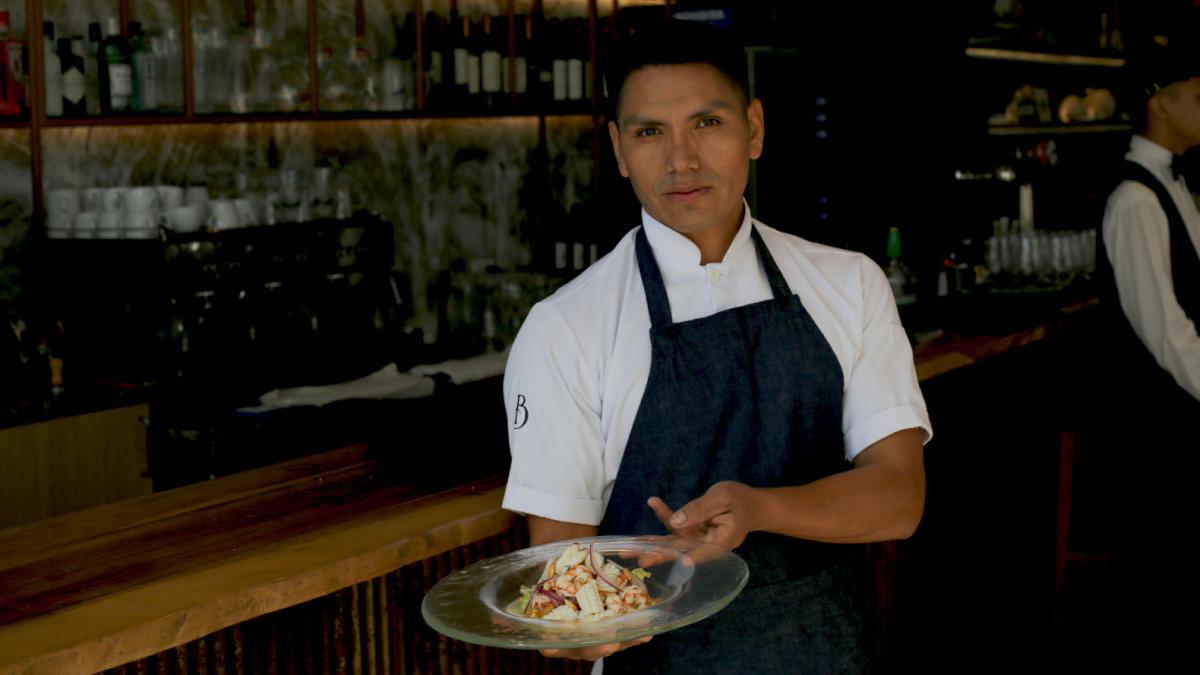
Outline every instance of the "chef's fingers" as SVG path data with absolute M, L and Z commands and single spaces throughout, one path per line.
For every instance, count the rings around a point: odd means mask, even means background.
M 675 528 L 669 522 L 674 512 L 662 499 L 656 496 L 652 496 L 647 500 L 647 504 L 664 525 L 670 530 Z
M 670 527 L 677 530 L 685 528 L 698 528 L 702 530 L 708 527 L 709 522 L 719 514 L 727 512 L 732 505 L 724 493 L 711 490 L 704 495 L 693 500 L 671 514 L 666 523 Z
M 619 651 L 648 642 L 652 636 L 645 637 L 622 643 L 612 643 L 592 646 L 580 649 L 544 649 L 539 652 L 544 656 L 550 658 L 565 658 L 573 660 L 583 660 L 594 661 L 611 655 Z

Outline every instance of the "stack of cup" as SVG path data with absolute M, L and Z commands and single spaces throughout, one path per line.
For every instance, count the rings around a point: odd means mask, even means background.
M 125 195 L 125 221 L 123 230 L 125 239 L 152 239 L 157 237 L 160 223 L 160 203 L 159 192 L 154 186 L 136 186 L 128 189 Z
M 74 236 L 73 229 L 75 219 L 80 210 L 81 205 L 80 192 L 74 189 L 67 188 L 51 189 L 47 194 L 46 205 L 46 224 L 48 236 L 54 239 L 64 239 Z
M 185 189 L 177 186 L 159 186 L 163 191 L 163 201 L 166 225 L 170 229 L 179 233 L 189 233 L 202 229 L 205 225 L 208 215 L 209 196 L 206 186 L 191 186 Z

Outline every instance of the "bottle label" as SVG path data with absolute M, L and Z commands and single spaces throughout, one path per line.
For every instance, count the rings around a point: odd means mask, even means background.
M 575 242 L 573 245 L 572 255 L 573 261 L 573 270 L 583 270 L 585 267 L 585 248 L 583 242 Z
M 505 55 L 501 60 L 501 68 L 502 90 L 505 93 L 511 93 L 510 83 L 508 78 L 510 59 Z
M 148 111 L 157 107 L 157 96 L 158 86 L 156 62 L 151 54 L 140 54 L 136 61 L 141 108 Z
M 429 81 L 436 86 L 442 84 L 443 62 L 443 56 L 441 51 L 432 51 L 430 54 L 430 59 L 428 67 L 429 71 Z
M 516 64 L 516 72 L 515 77 L 516 91 L 519 95 L 527 92 L 527 65 L 525 57 L 518 57 Z
M 500 52 L 494 51 L 486 51 L 483 55 L 481 64 L 482 68 L 482 88 L 484 92 L 492 93 L 500 91 L 502 87 L 502 80 L 507 80 L 502 73 Z
M 109 64 L 109 76 L 110 94 L 115 99 L 119 97 L 129 97 L 132 92 L 132 70 L 129 64 L 114 64 Z
M 85 98 L 86 92 L 86 85 L 84 74 L 74 67 L 63 73 L 62 81 L 63 83 L 63 98 L 72 105 L 77 105 Z
M 567 100 L 568 86 L 567 61 L 560 59 L 553 60 L 553 99 L 556 101 L 562 101 Z
M 454 51 L 454 84 L 460 86 L 464 86 L 468 84 L 468 76 L 469 60 L 470 56 L 467 50 L 463 48 L 456 48 Z
M 472 54 L 468 60 L 468 77 L 467 86 L 469 94 L 478 94 L 481 89 L 481 60 L 479 56 Z
M 568 98 L 571 100 L 579 100 L 583 98 L 583 65 L 581 60 L 577 59 L 571 59 L 567 62 L 568 76 Z

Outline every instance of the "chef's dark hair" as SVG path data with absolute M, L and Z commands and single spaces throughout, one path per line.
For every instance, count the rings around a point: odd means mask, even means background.
M 749 102 L 748 70 L 744 48 L 735 40 L 731 31 L 700 22 L 675 19 L 659 19 L 637 23 L 620 32 L 613 44 L 605 74 L 609 119 L 616 121 L 624 83 L 633 72 L 643 67 L 657 65 L 708 64 L 713 66 L 725 76 L 740 94 L 744 104 Z

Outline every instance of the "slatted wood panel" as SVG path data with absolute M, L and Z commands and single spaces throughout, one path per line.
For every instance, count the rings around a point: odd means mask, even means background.
M 430 629 L 421 618 L 420 605 L 425 592 L 444 576 L 474 562 L 528 546 L 526 529 L 518 527 L 403 567 L 391 573 L 293 607 L 238 624 L 182 646 L 105 672 L 111 675 L 363 675 L 403 673 L 439 674 L 510 673 L 583 674 L 590 665 L 542 657 L 537 652 L 484 648 L 447 638 Z

